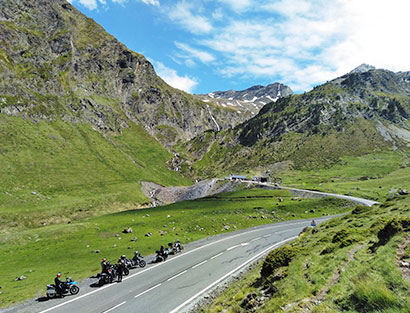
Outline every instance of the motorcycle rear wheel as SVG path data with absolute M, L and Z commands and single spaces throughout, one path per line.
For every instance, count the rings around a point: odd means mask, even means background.
M 142 268 L 146 266 L 146 262 L 144 260 L 140 260 L 139 262 L 139 266 Z
M 123 271 L 124 275 L 126 276 L 130 275 L 128 274 L 130 273 L 128 268 L 125 268 Z

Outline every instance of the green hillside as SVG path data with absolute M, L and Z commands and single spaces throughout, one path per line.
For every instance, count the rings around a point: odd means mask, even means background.
M 373 208 L 356 207 L 350 214 L 332 220 L 300 234 L 297 240 L 271 252 L 263 262 L 219 296 L 212 305 L 203 309 L 202 313 L 224 312 L 228 313 L 257 312 L 351 312 L 386 312 L 405 313 L 410 312 L 410 299 L 409 295 L 410 277 L 405 268 L 400 266 L 400 262 L 410 261 L 410 207 L 409 196 L 399 196 Z
M 281 162 L 287 162 L 289 168 L 300 170 L 326 169 L 336 164 L 340 164 L 343 157 L 355 157 L 383 151 L 408 151 L 410 140 L 410 84 L 408 79 L 409 73 L 395 73 L 385 70 L 373 70 L 361 73 L 350 73 L 319 86 L 307 93 L 286 97 L 265 105 L 255 117 L 231 129 L 203 134 L 178 147 L 198 177 L 210 177 L 234 172 L 249 173 L 264 170 L 274 174 L 276 165 Z
M 95 274 L 100 270 L 100 261 L 103 256 L 116 261 L 121 254 L 129 256 L 136 249 L 144 255 L 153 254 L 159 247 L 178 238 L 185 244 L 209 236 L 259 225 L 293 219 L 317 217 L 327 214 L 338 214 L 351 209 L 352 203 L 338 199 L 307 199 L 303 201 L 293 201 L 294 195 L 287 191 L 255 189 L 245 189 L 241 191 L 221 194 L 212 197 L 182 202 L 160 207 L 126 211 L 78 220 L 71 222 L 26 229 L 11 233 L 0 233 L 0 255 L 5 256 L 0 259 L 0 280 L 1 284 L 0 307 L 3 308 L 30 298 L 43 296 L 45 292 L 44 288 L 53 278 L 56 272 L 60 271 L 65 275 L 80 280 Z M 132 227 L 133 233 L 123 234 L 122 229 Z M 123 184 L 128 189 L 139 184 Z M 20 281 L 14 280 L 22 275 L 28 277 Z M 312 208 L 316 209 L 314 213 L 307 212 Z M 153 234 L 148 237 L 144 235 L 149 232 Z M 92 252 L 99 249 L 99 253 Z M 135 237 L 135 242 L 130 241 Z
M 66 123 L 59 119 L 55 121 L 35 123 L 21 118 L 0 114 L 0 191 L 0 232 L 14 232 L 14 228 L 29 227 L 37 227 L 43 224 L 66 222 L 84 216 L 101 214 L 105 212 L 140 207 L 142 203 L 148 204 L 149 200 L 140 190 L 142 180 L 150 181 L 166 185 L 188 185 L 191 181 L 168 169 L 166 163 L 173 155 L 140 127 L 132 124 L 120 133 L 103 134 L 92 129 L 88 123 Z

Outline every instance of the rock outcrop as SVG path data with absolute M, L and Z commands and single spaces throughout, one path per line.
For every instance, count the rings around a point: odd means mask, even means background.
M 91 123 L 95 129 L 104 132 L 119 132 L 131 122 L 141 124 L 151 134 L 168 147 L 180 140 L 188 140 L 206 130 L 217 130 L 216 121 L 220 128 L 233 126 L 240 117 L 236 110 L 229 110 L 217 105 L 209 105 L 184 92 L 170 87 L 156 74 L 153 67 L 145 57 L 128 49 L 91 19 L 86 17 L 65 0 L 21 0 L 17 1 L 3 0 L 0 7 L 0 74 L 0 112 L 37 121 L 43 120 L 50 121 L 60 118 L 71 123 Z

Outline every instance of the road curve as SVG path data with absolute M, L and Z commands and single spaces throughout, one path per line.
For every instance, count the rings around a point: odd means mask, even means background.
M 326 197 L 333 197 L 347 200 L 363 205 L 367 206 L 371 206 L 377 204 L 379 204 L 379 202 L 362 198 L 355 197 L 330 193 L 308 190 L 294 188 L 282 186 L 278 184 L 264 183 L 255 182 L 251 181 L 245 181 L 243 182 L 249 183 L 253 183 L 264 186 L 272 187 L 276 189 L 281 189 L 310 194 Z
M 68 296 L 62 299 L 54 299 L 49 301 L 33 303 L 29 305 L 18 308 L 18 312 L 85 312 L 107 312 L 171 313 L 184 312 L 205 294 L 231 277 L 259 258 L 265 255 L 271 250 L 297 237 L 301 230 L 310 224 L 310 220 L 296 220 L 261 226 L 207 238 L 187 245 L 184 252 L 175 256 L 170 256 L 166 262 L 154 264 L 148 264 L 146 268 L 133 270 L 128 277 L 125 277 L 122 283 L 114 283 L 98 288 L 91 288 L 82 285 L 80 294 L 76 296 Z M 319 223 L 331 218 L 330 216 L 316 219 Z M 88 284 L 95 281 L 88 280 Z

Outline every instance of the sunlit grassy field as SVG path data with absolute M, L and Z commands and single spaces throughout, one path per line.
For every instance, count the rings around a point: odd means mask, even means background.
M 71 220 L 140 206 L 145 203 L 146 205 L 151 201 L 141 192 L 141 180 L 160 183 L 164 185 L 188 185 L 192 183 L 190 179 L 183 177 L 176 172 L 168 169 L 166 163 L 173 156 L 142 128 L 133 124 L 128 129 L 124 129 L 121 134 L 103 134 L 94 130 L 87 124 L 72 124 L 61 121 L 35 123 L 21 119 L 0 114 L 0 231 L 12 232 L 28 227 L 37 227 L 45 223 L 50 224 L 65 223 Z
M 309 171 L 288 171 L 280 175 L 284 184 L 298 188 L 324 191 L 361 197 L 381 201 L 399 189 L 410 189 L 410 152 L 401 152 L 397 151 L 374 154 L 371 154 L 360 157 L 344 157 L 340 163 L 328 169 L 315 170 Z
M 0 295 L 1 306 L 5 307 L 19 301 L 44 294 L 44 287 L 58 271 L 78 279 L 86 278 L 99 271 L 102 256 L 115 261 L 122 254 L 131 255 L 135 248 L 144 255 L 151 254 L 161 245 L 178 239 L 185 243 L 213 235 L 258 225 L 292 219 L 311 218 L 328 214 L 332 215 L 348 211 L 352 204 L 338 199 L 295 199 L 293 195 L 287 191 L 255 189 L 246 189 L 237 192 L 221 194 L 213 197 L 183 202 L 156 208 L 132 210 L 61 224 L 23 230 L 17 233 L 8 233 L 0 235 L 0 269 L 0 280 L 3 294 Z M 122 230 L 127 227 L 132 227 L 133 233 L 123 235 Z M 27 279 L 15 281 L 20 275 L 26 275 Z M 149 237 L 143 236 L 148 232 L 153 234 Z M 100 253 L 93 253 L 93 250 L 100 250 Z M 130 241 L 133 237 L 137 238 L 135 242 Z M 313 208 L 315 213 L 308 213 Z

